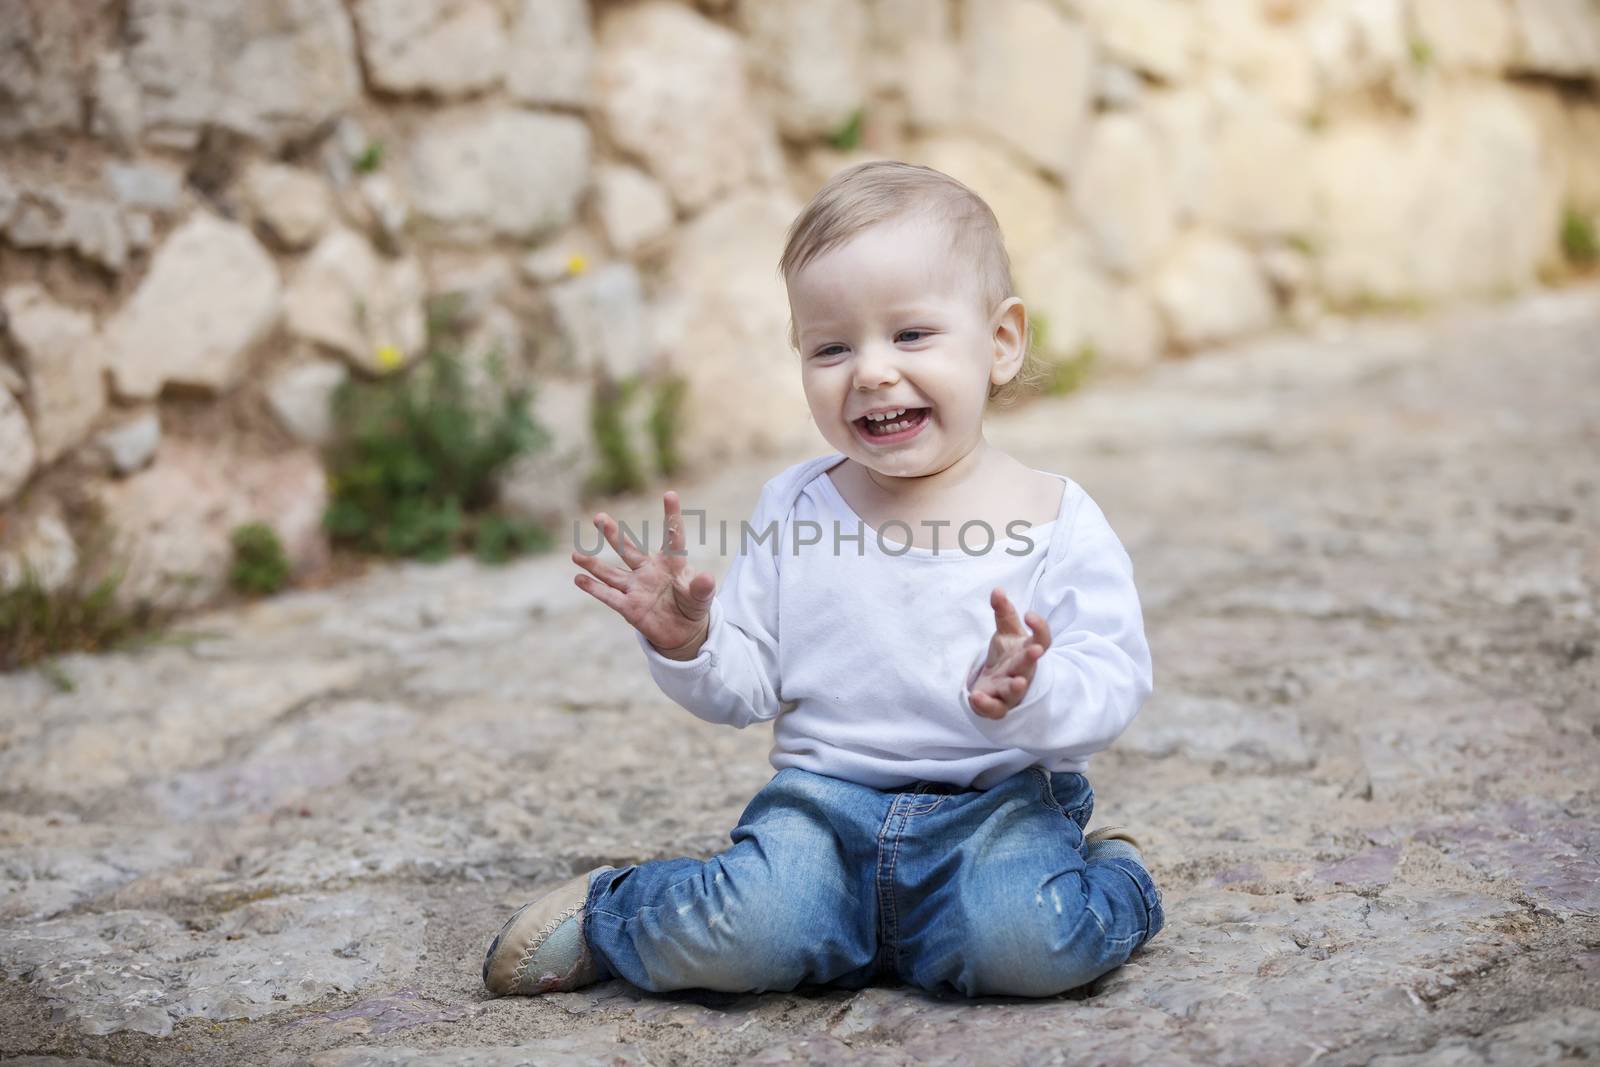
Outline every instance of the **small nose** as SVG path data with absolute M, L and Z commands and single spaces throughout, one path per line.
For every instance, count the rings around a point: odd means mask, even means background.
M 855 362 L 853 379 L 856 389 L 869 390 L 886 385 L 892 385 L 900 379 L 891 352 L 886 352 L 882 347 L 875 345 L 867 345 L 862 348 Z

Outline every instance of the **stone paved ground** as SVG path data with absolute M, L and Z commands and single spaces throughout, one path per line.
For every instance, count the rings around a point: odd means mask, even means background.
M 1156 657 L 1158 693 L 1120 742 L 1091 766 L 1100 823 L 1124 823 L 1144 835 L 1169 926 L 1124 967 L 1065 999 L 963 1003 L 892 987 L 765 996 L 643 995 L 619 982 L 539 1000 L 485 998 L 476 973 L 485 941 L 507 911 L 553 881 L 600 863 L 718 850 L 744 802 L 767 778 L 765 731 L 706 727 L 657 694 L 622 623 L 575 588 L 565 553 L 499 571 L 458 563 L 383 571 L 358 582 L 191 621 L 193 644 L 64 663 L 72 693 L 30 674 L 0 680 L 0 1053 L 132 1064 L 296 1064 L 733 1063 L 1540 1064 L 1600 1056 L 1600 620 L 1600 292 L 1589 288 L 1442 320 L 1376 324 L 1339 338 L 1269 343 L 1177 364 L 997 420 L 991 437 L 1034 465 L 1070 472 L 1100 500 L 1134 556 Z M 680 489 L 687 504 L 739 520 L 783 456 Z M 616 514 L 659 515 L 654 494 Z

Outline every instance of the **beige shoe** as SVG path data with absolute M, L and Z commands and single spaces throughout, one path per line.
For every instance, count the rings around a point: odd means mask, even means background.
M 510 916 L 487 949 L 482 970 L 485 985 L 492 993 L 532 995 L 576 989 L 597 982 L 599 974 L 582 932 L 583 910 L 592 874 L 613 868 L 603 866 L 565 882 L 541 898 L 522 907 Z
M 1132 835 L 1120 827 L 1104 827 L 1088 833 L 1085 838 L 1085 846 L 1104 840 L 1122 840 L 1133 846 L 1136 850 L 1141 848 L 1139 841 Z

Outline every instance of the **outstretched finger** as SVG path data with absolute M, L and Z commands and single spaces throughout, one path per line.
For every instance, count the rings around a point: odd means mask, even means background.
M 612 588 L 625 592 L 628 587 L 628 572 L 600 561 L 599 557 L 573 552 L 572 557 L 573 561 Z
M 998 632 L 1006 634 L 1023 634 L 1025 630 L 1015 608 L 1012 604 L 1002 588 L 996 587 L 991 594 L 991 605 L 994 610 Z
M 1046 649 L 1050 647 L 1052 639 L 1051 632 L 1047 620 L 1036 612 L 1030 612 L 1026 617 L 1027 624 L 1032 631 L 1035 640 Z
M 686 550 L 686 540 L 681 510 L 681 503 L 675 491 L 667 490 L 664 494 L 665 529 L 664 546 L 669 558 L 683 559 Z
M 587 574 L 579 574 L 574 577 L 575 584 L 580 588 L 624 616 L 623 609 L 626 599 L 624 594 L 606 585 Z
M 597 514 L 595 522 L 608 542 L 630 569 L 637 569 L 648 557 L 632 539 L 620 537 L 620 528 L 610 516 L 602 512 Z

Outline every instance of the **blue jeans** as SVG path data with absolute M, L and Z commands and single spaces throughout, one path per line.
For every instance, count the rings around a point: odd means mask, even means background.
M 1085 776 L 1035 766 L 980 792 L 923 781 L 902 791 L 887 791 L 785 767 L 751 800 L 730 835 L 733 846 L 707 859 L 665 859 L 599 872 L 591 877 L 583 930 L 603 978 L 620 977 L 652 993 L 687 988 L 745 992 L 791 990 L 805 983 L 861 988 L 881 977 L 897 978 L 922 989 L 976 995 L 1049 996 L 1083 985 L 1122 964 L 1165 924 L 1160 896 L 1144 866 L 1128 858 L 1107 857 L 1086 865 L 1083 832 L 1093 808 L 1093 793 Z

